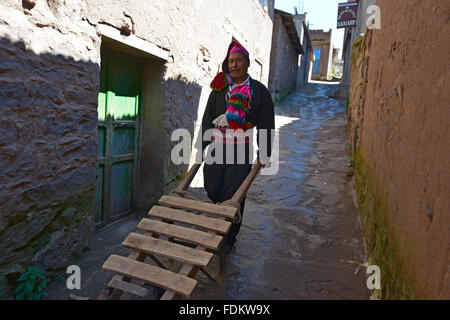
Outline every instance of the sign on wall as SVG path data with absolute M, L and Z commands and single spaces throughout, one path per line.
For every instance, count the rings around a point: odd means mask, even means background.
M 358 2 L 348 2 L 346 3 L 342 3 L 338 4 L 338 13 L 337 28 L 355 27 L 356 26 L 358 10 Z

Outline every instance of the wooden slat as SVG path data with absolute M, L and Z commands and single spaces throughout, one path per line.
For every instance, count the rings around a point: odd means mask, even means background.
M 168 241 L 155 238 L 136 233 L 131 233 L 122 244 L 125 247 L 142 251 L 146 253 L 160 255 L 184 263 L 189 263 L 203 267 L 207 267 L 213 257 L 212 253 L 201 251 L 185 246 L 173 243 Z
M 149 215 L 171 221 L 184 223 L 199 227 L 222 234 L 227 234 L 231 226 L 230 222 L 225 221 L 214 218 L 207 217 L 191 213 L 186 212 L 181 210 L 158 206 L 153 206 L 149 213 Z
M 192 210 L 196 211 L 215 215 L 231 219 L 235 217 L 237 210 L 235 207 L 225 206 L 194 200 L 171 196 L 162 196 L 159 201 L 160 204 L 171 207 Z
M 179 269 L 178 274 L 184 275 L 189 277 L 194 278 L 199 268 L 195 266 L 188 264 L 184 264 L 180 270 Z M 174 291 L 172 290 L 166 290 L 160 299 L 163 300 L 172 300 L 179 299 L 182 297 Z M 205 250 L 205 248 L 201 246 L 197 246 L 196 250 Z M 218 218 L 221 220 L 225 220 L 225 218 L 221 217 L 223 218 Z
M 105 290 L 99 295 L 98 300 L 106 300 L 119 299 L 122 293 L 123 292 L 119 289 L 115 288 L 108 288 Z M 140 261 L 144 261 L 147 256 L 148 255 L 144 253 L 137 250 L 132 250 L 132 251 L 128 256 L 129 259 Z M 114 282 L 115 281 L 121 281 L 128 282 L 131 280 L 130 279 L 121 275 L 116 274 L 112 278 L 109 283 L 108 286 Z M 152 236 L 152 233 L 144 233 L 144 235 L 151 236 Z
M 191 278 L 169 271 L 141 262 L 140 262 L 116 255 L 111 255 L 103 265 L 103 269 L 109 271 L 114 272 L 140 280 L 141 280 L 153 285 L 172 290 L 178 293 L 186 296 L 190 296 L 197 284 L 197 281 Z
M 150 295 L 150 291 L 137 285 L 128 282 L 117 280 L 115 280 L 108 284 L 109 287 L 113 288 L 138 296 L 142 297 L 146 297 Z
M 219 246 L 223 238 L 220 236 L 213 234 L 193 229 L 148 219 L 143 218 L 139 223 L 137 227 L 138 229 L 162 235 L 179 239 L 188 242 L 199 245 L 204 246 L 211 249 L 218 249 Z

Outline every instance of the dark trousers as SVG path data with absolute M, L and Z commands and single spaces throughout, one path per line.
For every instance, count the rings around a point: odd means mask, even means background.
M 205 164 L 203 169 L 204 177 L 204 184 L 208 197 L 215 203 L 222 202 L 231 199 L 234 194 L 248 175 L 251 170 L 252 164 L 213 164 L 209 165 Z M 226 238 L 226 242 L 231 245 L 235 242 L 235 238 L 241 227 L 242 220 L 238 223 L 233 223 Z M 241 204 L 240 214 L 242 218 L 244 213 L 245 197 Z

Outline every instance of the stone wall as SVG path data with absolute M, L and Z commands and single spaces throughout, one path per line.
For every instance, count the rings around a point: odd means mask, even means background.
M 171 133 L 176 128 L 186 128 L 193 132 L 196 128 L 194 122 L 201 119 L 209 92 L 209 83 L 217 72 L 225 56 L 227 47 L 233 36 L 249 50 L 251 58 L 250 74 L 267 85 L 269 76 L 270 48 L 273 24 L 270 18 L 265 12 L 258 0 L 222 2 L 200 1 L 180 1 L 160 2 L 143 6 L 141 1 L 88 0 L 87 4 L 89 13 L 87 19 L 92 25 L 105 24 L 120 28 L 128 27 L 138 37 L 169 51 L 173 62 L 166 64 L 164 79 L 165 105 L 164 140 L 169 148 L 164 153 L 169 153 L 173 143 L 169 143 Z M 184 166 L 176 167 L 167 158 L 165 171 L 170 180 L 174 179 L 185 170 Z M 186 90 L 186 83 L 200 86 L 202 90 L 201 94 L 189 94 Z M 259 70 L 256 58 L 263 66 Z M 235 6 L 239 6 L 240 10 L 234 10 Z
M 354 47 L 360 47 L 352 60 L 352 93 L 349 113 L 351 121 L 350 128 L 356 128 L 362 123 L 357 135 L 351 130 L 352 142 L 360 146 L 355 156 L 355 182 L 371 263 L 381 266 L 382 289 L 379 296 L 388 299 L 408 298 L 436 299 L 450 299 L 450 293 L 450 217 L 449 213 L 450 203 L 450 132 L 448 128 L 450 117 L 448 84 L 450 80 L 449 60 L 450 44 L 444 37 L 450 32 L 448 21 L 450 10 L 448 0 L 431 1 L 403 0 L 396 1 L 380 0 L 382 28 L 362 39 Z
M 22 1 L 2 1 L 0 5 L 0 120 L 0 155 L 2 164 L 0 171 L 0 297 L 5 299 L 12 290 L 19 275 L 25 271 L 27 266 L 33 264 L 50 271 L 65 267 L 89 245 L 90 234 L 93 229 L 93 216 L 97 167 L 97 108 L 100 40 L 94 28 L 88 22 L 81 19 L 84 8 L 79 1 L 72 1 L 70 7 L 57 8 L 54 2 L 37 2 L 31 10 L 22 7 Z M 31 8 L 33 1 L 24 1 L 25 6 Z
M 308 83 L 311 70 L 313 51 L 310 32 L 309 29 L 309 24 L 306 13 L 304 14 L 300 14 L 294 15 L 294 18 L 293 18 L 299 38 L 302 44 L 303 52 L 300 58 L 300 65 L 297 72 L 296 90 L 299 90 Z
M 272 49 L 271 54 L 269 87 L 268 88 L 275 102 L 279 101 L 294 90 L 296 85 L 298 65 L 299 56 L 292 44 L 288 36 L 286 29 L 283 25 L 281 16 L 275 13 L 272 42 Z
M 133 35 L 166 51 L 169 57 L 168 62 L 154 67 L 147 63 L 144 73 L 151 92 L 144 92 L 148 106 L 147 123 L 158 129 L 157 140 L 147 139 L 148 154 L 158 154 L 157 163 L 162 169 L 161 181 L 150 193 L 162 193 L 167 182 L 182 174 L 187 166 L 174 166 L 170 161 L 170 135 L 175 128 L 187 128 L 193 133 L 202 114 L 210 91 L 209 83 L 218 70 L 233 36 L 248 48 L 252 61 L 257 58 L 262 65 L 260 76 L 264 84 L 268 83 L 272 22 L 257 0 L 219 2 L 203 1 L 177 1 L 149 3 L 140 1 L 82 0 L 65 1 L 61 0 L 3 0 L 0 4 L 0 106 L 0 155 L 3 165 L 0 170 L 0 298 L 6 298 L 15 287 L 18 276 L 32 263 L 50 272 L 65 268 L 88 247 L 92 235 L 97 167 L 97 107 L 102 37 L 99 26 L 104 25 L 121 30 L 124 36 Z M 141 170 L 145 170 L 147 163 L 141 165 Z M 233 10 L 238 5 L 242 10 Z

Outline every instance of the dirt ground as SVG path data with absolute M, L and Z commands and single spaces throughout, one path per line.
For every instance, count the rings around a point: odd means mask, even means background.
M 258 176 L 248 192 L 243 222 L 236 245 L 226 259 L 223 281 L 217 286 L 200 273 L 195 277 L 199 282 L 192 299 L 369 299 L 370 293 L 366 286 L 365 268 L 360 265 L 366 262 L 366 254 L 357 211 L 352 198 L 349 158 L 347 152 L 345 102 L 330 98 L 325 94 L 335 86 L 330 84 L 311 83 L 301 91 L 291 94 L 276 110 L 276 122 L 280 140 L 279 173 L 268 176 Z M 141 212 L 114 224 L 95 234 L 92 249 L 78 261 L 82 272 L 82 289 L 69 291 L 65 284 L 68 275 L 62 274 L 59 280 L 51 284 L 48 289 L 48 299 L 70 299 L 71 294 L 96 299 L 112 275 L 101 270 L 101 266 L 111 253 L 125 255 L 130 251 L 121 247 L 121 243 L 135 227 L 145 212 Z M 214 258 L 208 271 L 214 275 L 218 272 L 218 259 Z M 203 188 L 190 188 L 194 194 L 202 194 Z M 155 298 L 156 294 L 147 298 Z

